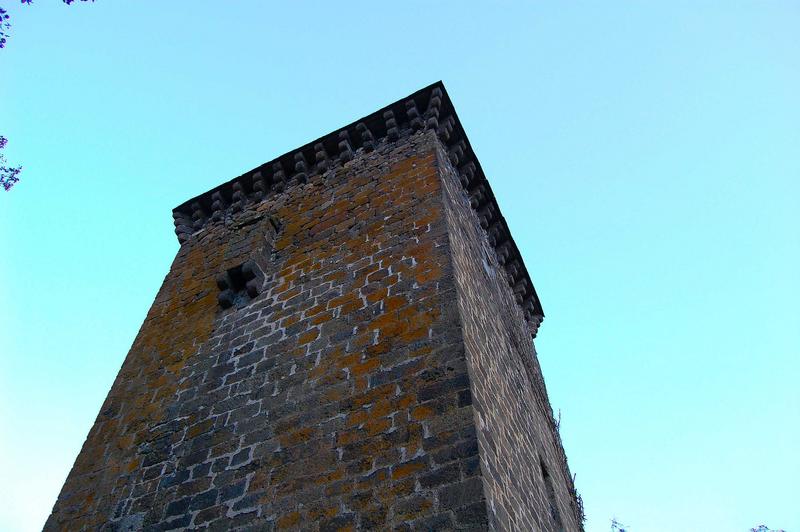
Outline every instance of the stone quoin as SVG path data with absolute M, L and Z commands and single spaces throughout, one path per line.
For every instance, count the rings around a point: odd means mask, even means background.
M 61 491 L 44 530 L 161 530 L 184 529 L 243 530 L 499 530 L 582 531 L 582 503 L 574 488 L 533 344 L 544 314 L 529 274 L 441 81 L 175 207 L 173 217 L 180 248 Z

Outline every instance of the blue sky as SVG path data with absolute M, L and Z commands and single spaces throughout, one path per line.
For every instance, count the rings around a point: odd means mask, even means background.
M 280 8 L 259 1 L 211 2 L 99 1 L 68 7 L 54 0 L 25 5 L 5 0 L 15 26 L 6 49 L 0 51 L 0 133 L 10 138 L 6 157 L 25 166 L 18 187 L 0 195 L 0 495 L 0 530 L 38 530 L 42 525 L 179 245 L 172 231 L 171 209 L 189 198 L 439 79 L 443 79 L 532 275 L 547 316 L 536 343 L 554 410 L 561 412 L 562 438 L 586 508 L 588 532 L 607 531 L 613 516 L 637 531 L 743 531 L 758 524 L 800 531 L 800 391 L 800 213 L 800 4 L 789 2 L 649 2 L 495 3 L 488 7 L 466 2 L 300 3 Z

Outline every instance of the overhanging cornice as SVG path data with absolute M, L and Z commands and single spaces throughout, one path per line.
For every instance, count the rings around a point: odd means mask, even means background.
M 247 205 L 260 202 L 270 195 L 284 191 L 287 187 L 306 182 L 310 176 L 322 173 L 349 162 L 359 150 L 372 151 L 380 142 L 397 140 L 423 129 L 434 130 L 447 151 L 452 165 L 458 172 L 460 181 L 497 256 L 499 262 L 505 269 L 508 281 L 531 329 L 534 338 L 544 315 L 542 307 L 524 263 L 477 158 L 474 153 L 443 83 L 439 81 L 337 130 L 293 150 L 181 204 L 173 210 L 175 230 L 181 245 L 208 224 L 224 220 L 227 215 L 243 210 Z

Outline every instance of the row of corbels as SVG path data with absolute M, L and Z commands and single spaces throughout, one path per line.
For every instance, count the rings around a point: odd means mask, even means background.
M 512 240 L 507 226 L 491 194 L 487 181 L 476 165 L 464 139 L 452 139 L 453 125 L 447 117 L 438 131 L 441 140 L 447 145 L 448 141 L 453 140 L 448 147 L 448 156 L 453 167 L 457 169 L 460 182 L 467 194 L 471 206 L 477 214 L 480 225 L 487 235 L 490 245 L 494 248 L 498 261 L 507 274 L 506 278 L 513 291 L 516 302 L 521 306 L 526 320 L 530 325 L 534 336 L 543 317 L 535 291 L 524 267 L 520 256 Z
M 342 130 L 313 144 L 313 163 L 305 151 L 298 151 L 293 154 L 291 164 L 287 165 L 284 160 L 277 160 L 235 181 L 225 193 L 222 189 L 211 192 L 209 209 L 198 199 L 190 204 L 188 209 L 173 211 L 175 231 L 181 244 L 187 241 L 193 233 L 201 229 L 207 222 L 223 220 L 228 211 L 235 212 L 242 210 L 248 201 L 258 202 L 271 192 L 282 192 L 291 183 L 306 183 L 311 175 L 322 174 L 353 159 L 358 148 L 370 153 L 375 149 L 379 140 L 385 137 L 392 141 L 399 139 L 404 130 L 409 129 L 413 132 L 426 128 L 436 130 L 440 137 L 446 139 L 451 136 L 456 121 L 451 115 L 440 124 L 439 120 L 443 98 L 441 89 L 437 87 L 432 90 L 425 111 L 421 114 L 414 99 L 404 101 L 405 122 L 401 123 L 397 111 L 390 109 L 382 113 L 382 128 L 368 127 L 367 122 L 376 123 L 371 117 L 356 124 L 353 131 Z M 337 154 L 333 155 L 326 148 L 334 134 L 336 139 Z
M 518 303 L 522 306 L 526 318 L 535 330 L 542 317 L 534 291 L 505 223 L 500 215 L 484 176 L 475 163 L 473 155 L 461 133 L 456 127 L 456 118 L 451 114 L 443 115 L 443 94 L 441 88 L 433 87 L 424 112 L 420 113 L 416 100 L 412 98 L 381 113 L 366 118 L 354 126 L 330 135 L 314 143 L 311 149 L 300 150 L 288 157 L 284 156 L 233 182 L 229 188 L 215 190 L 210 196 L 210 209 L 206 208 L 199 198 L 191 203 L 188 209 L 174 210 L 173 215 L 178 241 L 183 243 L 208 222 L 223 220 L 227 212 L 240 212 L 248 201 L 258 202 L 271 192 L 281 192 L 294 183 L 306 183 L 311 175 L 324 173 L 353 159 L 356 150 L 373 151 L 381 139 L 396 140 L 406 131 L 434 130 L 448 150 L 449 159 L 458 172 L 461 183 L 468 195 L 471 206 L 478 214 L 480 222 L 497 254 L 498 260 L 504 267 Z M 332 154 L 328 148 L 335 142 L 336 150 Z

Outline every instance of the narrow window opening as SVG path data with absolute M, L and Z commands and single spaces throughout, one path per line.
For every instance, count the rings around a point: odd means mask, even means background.
M 563 523 L 558 509 L 556 497 L 551 477 L 543 461 L 540 456 L 540 467 L 545 485 L 550 513 L 551 518 L 553 522 L 555 530 L 562 532 L 564 531 Z
M 269 221 L 273 228 L 276 234 L 280 232 L 282 228 L 282 225 L 278 219 L 273 216 L 269 216 Z
M 272 262 L 276 262 L 278 259 L 278 253 L 275 247 L 275 243 L 283 229 L 284 225 L 276 216 L 268 216 L 269 225 L 267 227 L 267 232 L 265 236 L 267 247 L 267 252 Z

